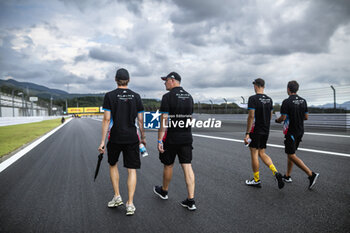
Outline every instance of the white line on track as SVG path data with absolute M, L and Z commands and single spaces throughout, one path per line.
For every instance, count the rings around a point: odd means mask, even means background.
M 62 124 L 56 128 L 46 134 L 29 145 L 12 156 L 6 160 L 1 163 L 0 164 L 0 173 L 23 156 L 26 154 L 42 142 L 57 131 L 70 121 L 73 118 L 69 118 Z
M 335 155 L 339 156 L 350 157 L 350 154 L 341 153 L 335 152 L 325 151 L 310 149 L 302 148 L 298 148 L 299 151 L 304 151 L 316 153 L 326 154 Z M 193 134 L 193 136 L 207 138 L 220 140 L 237 142 L 242 143 L 243 143 L 243 140 L 234 139 L 228 138 L 220 137 L 205 135 L 197 134 Z M 284 146 L 275 144 L 267 144 L 267 146 L 278 148 L 284 148 Z
M 310 132 L 306 132 L 303 134 L 309 135 L 324 136 L 335 137 L 339 137 L 350 138 L 350 135 L 333 134 L 321 133 L 314 133 Z M 277 132 L 281 132 L 282 135 L 282 130 L 271 130 L 269 131 Z

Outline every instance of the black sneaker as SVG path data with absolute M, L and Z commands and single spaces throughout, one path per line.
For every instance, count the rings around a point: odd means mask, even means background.
M 187 199 L 189 198 L 186 199 L 180 203 L 181 205 L 189 210 L 193 211 L 196 210 L 195 202 L 194 199 Z
M 278 182 L 278 188 L 281 189 L 284 187 L 284 183 L 282 177 L 282 175 L 281 174 L 277 172 L 275 175 L 276 179 Z
M 310 189 L 312 189 L 315 184 L 317 179 L 319 175 L 319 173 L 316 173 L 312 172 L 312 175 L 308 177 L 309 181 L 310 181 L 309 188 Z
M 261 188 L 261 182 L 260 180 L 256 181 L 255 180 L 254 178 L 250 180 L 246 180 L 245 183 L 246 185 L 255 187 L 260 188 Z
M 161 198 L 165 200 L 168 199 L 168 191 L 164 191 L 162 188 L 162 186 L 154 186 L 153 190 L 155 194 L 156 194 Z
M 284 182 L 289 183 L 293 182 L 292 181 L 291 176 L 287 176 L 285 175 L 282 177 Z

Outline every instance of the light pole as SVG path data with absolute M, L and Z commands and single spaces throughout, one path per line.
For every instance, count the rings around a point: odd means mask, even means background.
M 225 98 L 222 99 L 225 101 L 226 104 L 225 107 L 225 112 L 227 115 L 227 99 Z
M 213 114 L 213 101 L 211 100 L 209 100 L 211 104 L 211 111 Z
M 13 117 L 15 117 L 14 106 L 14 91 L 16 90 L 12 89 L 12 109 Z
M 49 116 L 53 115 L 52 114 L 52 102 L 53 98 L 51 94 L 50 101 L 50 103 Z
M 2 112 L 1 99 L 2 98 L 1 89 L 0 90 L 0 117 L 2 117 Z
M 245 104 L 245 100 L 243 96 L 240 97 L 243 99 L 242 105 L 243 104 Z
M 332 86 L 334 85 L 329 86 L 331 87 L 333 91 L 334 101 L 334 111 L 336 111 L 336 91 L 334 87 Z
M 23 92 L 19 92 L 18 95 L 21 96 L 22 102 L 22 116 L 24 116 L 24 98 L 23 100 L 24 96 L 24 93 Z

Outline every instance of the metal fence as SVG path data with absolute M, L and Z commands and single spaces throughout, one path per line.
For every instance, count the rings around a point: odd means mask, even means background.
M 350 85 L 335 86 L 332 86 L 319 88 L 309 89 L 302 89 L 302 88 L 298 91 L 298 95 L 306 99 L 308 105 L 311 109 L 311 112 L 323 113 L 328 113 L 332 112 L 343 113 L 350 110 Z M 217 96 L 209 99 L 205 101 L 201 101 L 195 100 L 195 106 L 194 111 L 197 113 L 220 114 L 229 113 L 227 114 L 241 113 L 245 113 L 231 107 L 229 103 L 234 103 L 239 105 L 241 107 L 246 109 L 249 96 L 254 94 L 253 90 L 252 88 L 250 95 L 238 96 L 223 96 L 221 97 Z M 286 89 L 282 91 L 275 91 L 267 87 L 264 92 L 273 99 L 274 104 L 281 104 L 284 99 L 288 98 Z M 317 112 L 315 108 L 320 108 Z M 274 110 L 279 111 L 279 108 Z
M 0 93 L 0 117 L 7 117 L 30 116 L 41 116 L 58 115 L 62 115 L 62 107 L 57 106 L 53 106 L 50 108 L 50 104 L 40 101 L 40 104 L 36 102 L 32 101 L 28 101 L 23 95 L 20 97 L 13 95 L 9 95 L 5 93 Z
M 332 128 L 331 129 L 350 130 L 350 113 L 346 113 L 342 114 L 333 113 L 331 114 L 309 114 L 309 119 L 306 121 L 304 121 L 304 125 L 307 127 Z M 245 124 L 247 121 L 247 114 L 194 114 L 193 117 L 197 119 L 204 120 L 211 118 L 215 118 L 216 120 L 220 120 L 224 122 L 233 123 L 240 123 Z M 276 116 L 274 114 L 270 122 L 275 125 Z

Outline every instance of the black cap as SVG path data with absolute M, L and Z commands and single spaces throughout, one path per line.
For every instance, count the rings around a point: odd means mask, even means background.
M 181 81 L 181 77 L 178 73 L 174 72 L 169 73 L 166 77 L 161 77 L 161 79 L 165 81 L 167 78 L 172 78 L 179 81 L 180 83 Z
M 129 80 L 129 74 L 127 70 L 123 68 L 119 69 L 118 69 L 116 73 L 115 79 L 118 80 Z
M 265 85 L 265 81 L 263 79 L 259 78 L 255 79 L 255 81 L 254 79 L 253 84 L 258 86 L 259 87 L 264 87 Z

